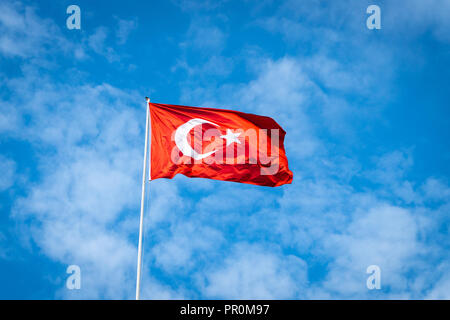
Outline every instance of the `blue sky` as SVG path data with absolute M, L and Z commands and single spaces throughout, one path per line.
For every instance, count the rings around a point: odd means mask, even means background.
M 144 96 L 149 95 L 155 102 L 198 106 L 221 107 L 273 117 L 286 131 L 286 147 L 294 184 L 273 189 L 235 183 L 180 177 L 151 181 L 146 205 L 142 298 L 233 299 L 404 299 L 450 299 L 449 233 L 450 229 L 449 143 L 450 41 L 450 0 L 370 1 L 269 1 L 16 1 L 0 1 L 0 299 L 134 299 L 142 156 L 145 120 Z M 81 7 L 81 30 L 66 29 L 66 9 L 71 3 Z M 381 30 L 368 30 L 366 8 L 373 3 L 381 7 Z M 81 290 L 68 290 L 65 285 L 69 264 L 81 267 Z M 381 290 L 368 290 L 366 268 L 377 264 L 381 271 Z

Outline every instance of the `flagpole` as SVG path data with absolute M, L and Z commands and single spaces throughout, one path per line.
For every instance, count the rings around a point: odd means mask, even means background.
M 139 235 L 138 249 L 137 270 L 136 295 L 136 300 L 140 300 L 140 284 L 141 276 L 142 254 L 142 241 L 143 229 L 144 207 L 145 192 L 146 180 L 147 160 L 148 146 L 149 124 L 149 108 L 150 98 L 146 97 L 146 119 L 145 140 L 143 169 L 142 187 L 140 216 Z

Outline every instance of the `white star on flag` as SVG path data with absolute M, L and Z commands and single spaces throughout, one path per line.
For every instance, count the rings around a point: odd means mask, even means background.
M 226 135 L 219 136 L 221 137 L 219 138 L 226 139 L 226 142 L 227 140 L 226 146 L 228 146 L 232 143 L 234 142 L 240 144 L 241 144 L 240 140 L 237 137 L 242 133 L 234 133 L 229 129 L 227 129 Z

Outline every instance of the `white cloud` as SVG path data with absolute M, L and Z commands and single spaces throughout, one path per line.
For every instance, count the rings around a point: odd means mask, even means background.
M 17 2 L 9 3 L 2 2 L 0 5 L 0 52 L 7 57 L 16 57 L 29 58 L 47 54 L 56 48 L 68 54 L 73 47 L 70 42 L 63 37 L 58 27 L 51 20 L 39 18 L 36 14 L 34 8 L 27 6 L 23 6 Z
M 132 96 L 108 86 L 91 87 L 87 86 L 60 91 L 52 85 L 46 84 L 44 91 L 54 98 L 58 96 L 57 92 L 66 92 L 51 103 L 30 99 L 30 103 L 36 104 L 36 113 L 31 113 L 31 124 L 21 138 L 38 145 L 43 145 L 54 150 L 52 155 L 41 154 L 40 163 L 42 182 L 29 186 L 28 197 L 17 200 L 14 210 L 14 218 L 23 222 L 24 229 L 29 223 L 32 238 L 49 257 L 64 264 L 79 264 L 83 271 L 83 296 L 91 298 L 102 296 L 113 298 L 131 296 L 136 252 L 135 244 L 129 241 L 130 232 L 134 233 L 137 229 L 130 231 L 126 226 L 129 220 L 134 221 L 137 228 L 137 215 L 124 215 L 128 210 L 138 213 L 137 207 L 139 190 L 138 173 L 140 166 L 141 146 L 138 142 L 141 135 L 141 125 L 138 120 L 138 116 L 128 102 L 133 100 Z M 76 92 L 75 96 L 68 98 L 67 92 Z M 32 94 L 40 96 L 41 91 L 35 89 Z M 53 104 L 59 105 L 59 109 L 53 109 Z
M 419 254 L 421 250 L 420 245 L 417 240 L 418 227 L 412 214 L 405 209 L 389 206 L 372 207 L 369 212 L 358 214 L 344 233 L 330 236 L 326 241 L 327 250 L 333 253 L 334 260 L 329 267 L 330 271 L 324 284 L 325 288 L 341 297 L 354 298 L 366 296 L 369 292 L 365 286 L 365 279 L 369 276 L 364 272 L 369 265 L 377 265 L 381 268 L 382 286 L 389 287 L 393 294 L 398 291 L 407 293 L 406 271 L 414 265 L 413 257 Z
M 31 59 L 38 61 L 42 67 L 54 65 L 55 57 L 61 55 L 79 60 L 86 60 L 92 52 L 105 57 L 110 62 L 116 62 L 120 60 L 119 55 L 113 47 L 108 43 L 109 31 L 106 27 L 102 26 L 96 28 L 93 33 L 85 34 L 81 33 L 77 41 L 70 41 L 65 38 L 60 27 L 55 24 L 51 19 L 47 19 L 37 16 L 35 7 L 22 5 L 20 2 L 8 3 L 2 2 L 0 6 L 0 53 L 7 58 L 17 57 Z M 118 44 L 124 44 L 126 41 L 130 32 L 137 27 L 137 22 L 134 20 L 126 20 L 117 18 L 118 22 L 116 33 Z
M 442 277 L 434 284 L 432 288 L 428 293 L 426 297 L 426 299 L 432 299 L 449 300 L 450 298 L 450 277 L 449 275 L 450 271 L 448 267 L 448 263 L 446 262 L 445 264 L 438 266 L 442 274 Z
M 130 34 L 133 30 L 137 28 L 137 20 L 133 20 L 117 19 L 117 28 L 116 32 L 117 40 L 118 44 L 122 45 L 126 43 Z
M 208 56 L 212 53 L 218 54 L 225 48 L 227 37 L 226 32 L 216 24 L 218 21 L 214 24 L 207 19 L 198 18 L 191 21 L 189 28 L 186 33 L 185 40 L 180 43 L 180 47 L 184 49 L 194 50 L 197 54 L 201 54 L 203 56 Z
M 136 258 L 136 244 L 133 240 L 138 229 L 139 173 L 141 167 L 143 126 L 145 113 L 140 104 L 135 103 L 135 94 L 123 91 L 106 84 L 97 85 L 87 84 L 82 85 L 56 82 L 41 73 L 39 66 L 30 62 L 21 76 L 9 78 L 3 82 L 11 93 L 0 105 L 3 110 L 13 106 L 14 113 L 9 117 L 15 121 L 6 121 L 2 129 L 3 137 L 25 141 L 35 150 L 38 161 L 35 165 L 39 173 L 35 182 L 26 184 L 26 195 L 14 201 L 12 217 L 21 226 L 19 235 L 27 242 L 29 237 L 40 249 L 42 253 L 64 265 L 77 264 L 82 268 L 82 289 L 76 293 L 66 290 L 61 282 L 61 290 L 56 293 L 58 297 L 73 298 L 132 298 L 134 293 Z M 5 187 L 10 186 L 11 182 L 5 166 Z M 65 276 L 53 274 L 54 280 Z
M 12 160 L 0 155 L 0 192 L 4 191 L 10 188 L 10 187 L 14 185 L 16 177 L 16 163 Z
M 241 244 L 236 244 L 235 248 L 225 259 L 222 266 L 209 273 L 206 277 L 205 290 L 206 295 L 212 298 L 227 299 L 287 299 L 301 296 L 301 290 L 306 286 L 307 278 L 306 263 L 299 258 L 291 255 L 284 255 L 274 252 L 269 248 L 255 245 Z
M 410 154 L 403 152 L 398 151 L 394 151 L 383 155 L 377 160 L 377 169 L 371 174 L 371 178 L 375 181 L 382 183 L 389 184 L 404 178 L 406 171 L 411 168 L 413 164 L 413 160 Z
M 373 3 L 369 1 L 352 0 L 344 2 L 331 2 L 326 4 L 326 9 L 321 1 L 314 1 L 288 0 L 278 5 L 270 16 L 257 19 L 254 23 L 272 32 L 282 34 L 285 39 L 292 43 L 299 42 L 323 42 L 323 46 L 328 46 L 343 41 L 350 43 L 354 41 L 365 41 L 364 36 L 371 32 L 366 27 L 366 20 L 369 15 L 366 12 L 367 7 Z M 413 0 L 409 1 L 382 1 L 379 5 L 381 9 L 381 23 L 383 36 L 412 40 L 428 32 L 438 41 L 446 42 L 450 41 L 449 33 L 450 25 L 448 18 L 450 11 L 450 2 L 446 0 L 430 0 L 425 2 L 420 0 Z M 350 32 L 353 39 L 349 39 L 343 31 Z M 317 47 L 323 47 L 319 43 Z M 317 37 L 320 33 L 321 37 Z
M 107 27 L 98 27 L 93 34 L 89 36 L 87 42 L 91 49 L 96 53 L 103 56 L 110 62 L 114 62 L 120 60 L 119 56 L 114 49 L 106 44 L 106 42 L 109 33 Z
M 406 2 L 385 2 L 383 13 L 386 24 L 392 32 L 402 37 L 406 37 L 412 39 L 429 32 L 439 41 L 446 42 L 450 42 L 450 23 L 448 17 L 450 14 L 450 2 L 447 0 L 430 0 L 425 2 L 418 0 L 414 0 Z
M 176 269 L 191 270 L 195 266 L 200 255 L 206 252 L 210 252 L 218 249 L 223 239 L 223 235 L 216 230 L 208 226 L 202 226 L 192 221 L 176 224 L 171 225 L 171 235 L 168 239 L 160 238 L 160 241 L 153 248 L 150 254 L 155 257 L 156 265 L 168 271 L 173 271 Z
M 438 179 L 434 178 L 428 178 L 422 188 L 424 192 L 427 199 L 436 200 L 447 201 L 447 203 L 450 199 L 450 190 L 449 185 Z
M 141 299 L 163 300 L 167 300 L 178 299 L 176 300 L 186 299 L 184 295 L 180 291 L 174 290 L 168 286 L 163 285 L 157 280 L 153 277 L 146 277 L 147 274 L 144 274 L 144 277 L 142 281 L 141 295 Z M 151 273 L 151 269 L 149 272 Z

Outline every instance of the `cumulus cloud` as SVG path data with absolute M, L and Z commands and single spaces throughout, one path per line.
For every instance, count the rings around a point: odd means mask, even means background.
M 22 66 L 22 74 L 2 80 L 5 90 L 0 101 L 1 116 L 0 121 L 3 138 L 26 143 L 36 152 L 38 163 L 35 163 L 39 178 L 35 177 L 27 185 L 24 195 L 14 200 L 11 216 L 20 225 L 23 232 L 19 236 L 26 240 L 30 239 L 51 259 L 65 265 L 75 264 L 80 266 L 82 271 L 82 291 L 75 293 L 64 289 L 64 282 L 55 296 L 70 298 L 129 298 L 133 296 L 136 264 L 136 246 L 134 241 L 138 223 L 138 216 L 129 213 L 138 213 L 139 175 L 142 153 L 142 120 L 144 113 L 135 101 L 135 94 L 114 87 L 108 84 L 96 84 L 72 82 L 70 76 L 66 83 L 53 80 L 45 71 L 47 55 L 45 50 L 30 51 L 19 44 L 15 49 L 19 58 L 35 57 Z M 7 6 L 7 10 L 18 17 L 15 24 L 3 16 L 1 21 L 7 32 L 4 37 L 21 35 L 44 46 L 47 40 L 52 53 L 57 54 L 61 52 L 58 46 L 60 31 L 52 22 L 37 17 L 31 8 Z M 2 156 L 0 160 L 2 173 L 1 188 L 9 188 L 14 182 L 14 161 Z M 90 40 L 90 45 L 101 54 L 105 50 L 104 39 L 106 31 L 100 28 Z M 61 275 L 54 274 L 53 281 L 61 280 Z M 4 57 L 10 57 L 12 51 L 3 52 Z M 35 28 L 29 28 L 35 22 Z
M 364 271 L 369 265 L 376 265 L 380 267 L 383 277 L 383 286 L 391 288 L 391 294 L 397 290 L 407 292 L 406 279 L 404 272 L 414 264 L 413 257 L 419 254 L 421 249 L 417 239 L 418 226 L 412 214 L 404 209 L 385 205 L 371 208 L 367 213 L 362 212 L 356 215 L 355 218 L 343 233 L 330 236 L 327 240 L 326 246 L 329 252 L 333 252 L 334 262 L 329 265 L 330 270 L 323 287 L 328 288 L 338 296 L 355 298 L 364 296 L 369 293 L 363 280 L 367 277 Z
M 113 35 L 110 29 L 103 26 L 97 27 L 91 32 L 76 34 L 77 41 L 71 41 L 65 37 L 60 27 L 52 20 L 41 17 L 36 14 L 36 8 L 33 6 L 24 5 L 19 2 L 10 3 L 2 2 L 0 5 L 0 52 L 6 58 L 12 58 L 17 57 L 38 60 L 41 66 L 50 66 L 54 64 L 55 57 L 60 55 L 78 60 L 85 60 L 91 58 L 92 54 L 96 54 L 105 57 L 108 62 L 118 62 L 120 58 L 111 39 L 115 36 L 117 44 L 121 45 L 125 44 L 130 34 L 137 26 L 137 20 L 127 20 L 116 17 L 117 23 L 117 27 Z
M 52 50 L 48 48 L 54 48 L 59 47 L 59 49 L 67 53 L 73 48 L 73 45 L 62 36 L 61 32 L 54 22 L 50 20 L 42 18 L 36 15 L 34 8 L 22 5 L 16 2 L 8 5 L 5 1 L 0 4 L 0 52 L 7 57 L 16 57 L 27 58 L 36 57 L 36 55 L 47 54 Z
M 141 130 L 137 115 L 132 108 L 124 108 L 125 101 L 132 101 L 131 96 L 109 86 L 89 87 L 71 88 L 76 94 L 71 98 L 60 96 L 58 100 L 46 101 L 35 100 L 38 104 L 35 113 L 31 113 L 31 123 L 28 127 L 29 131 L 18 137 L 53 150 L 50 155 L 42 156 L 40 161 L 42 182 L 29 187 L 28 196 L 17 200 L 14 210 L 14 217 L 30 228 L 33 239 L 49 257 L 65 264 L 76 264 L 82 266 L 85 297 L 95 297 L 107 287 L 106 297 L 129 297 L 132 290 L 132 276 L 136 251 L 134 243 L 130 243 L 128 238 L 131 231 L 127 226 L 127 219 L 137 223 L 137 219 L 123 214 L 130 209 L 137 210 L 138 196 L 139 190 L 137 180 L 141 152 L 138 138 Z M 55 87 L 53 95 L 46 86 L 46 93 L 55 98 L 59 90 Z M 32 94 L 40 95 L 37 87 Z M 130 286 L 122 286 L 121 283 L 130 283 Z M 58 112 L 52 107 L 58 105 Z
M 161 241 L 154 246 L 151 253 L 155 258 L 155 264 L 169 271 L 180 268 L 187 270 L 192 270 L 201 254 L 210 251 L 217 250 L 223 240 L 223 235 L 217 230 L 206 225 L 202 226 L 194 222 L 184 222 L 182 223 L 171 225 L 171 234 L 166 241 L 161 236 Z M 199 233 L 203 237 L 198 237 Z
M 222 266 L 207 275 L 205 286 L 205 293 L 212 298 L 239 299 L 287 299 L 300 296 L 300 292 L 305 286 L 307 282 L 307 276 L 306 263 L 299 258 L 292 255 L 285 255 L 275 252 L 268 248 L 260 247 L 256 245 L 241 244 L 237 244 L 231 253 L 225 260 Z

